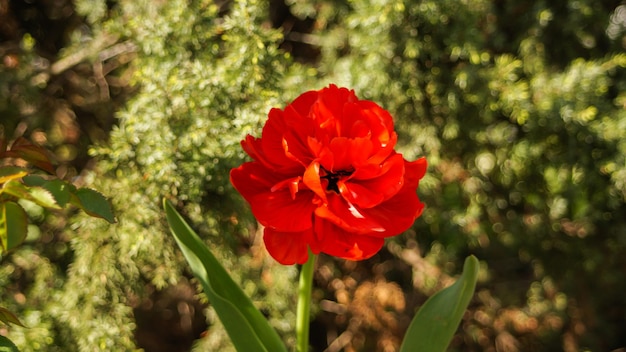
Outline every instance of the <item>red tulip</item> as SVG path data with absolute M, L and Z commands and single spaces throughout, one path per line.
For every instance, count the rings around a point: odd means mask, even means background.
M 374 102 L 358 99 L 352 90 L 331 85 L 321 90 L 304 92 L 283 110 L 273 108 L 259 138 L 248 135 L 241 146 L 253 160 L 231 170 L 230 177 L 232 184 L 248 202 L 254 215 L 264 227 L 264 242 L 270 254 L 281 264 L 306 263 L 309 247 L 314 254 L 324 253 L 346 259 L 357 260 L 367 259 L 377 253 L 383 245 L 385 238 L 397 235 L 408 229 L 424 208 L 416 193 L 419 181 L 425 175 L 427 164 L 424 157 L 410 163 L 394 150 L 397 139 L 391 115 Z

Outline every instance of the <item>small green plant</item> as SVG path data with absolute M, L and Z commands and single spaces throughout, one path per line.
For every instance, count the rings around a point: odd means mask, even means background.
M 28 232 L 28 215 L 26 209 L 34 207 L 59 210 L 71 205 L 83 210 L 86 214 L 104 219 L 111 223 L 116 222 L 109 201 L 100 193 L 90 188 L 77 188 L 71 182 L 57 178 L 53 163 L 46 149 L 32 143 L 23 137 L 19 137 L 9 146 L 6 138 L 0 133 L 0 258 L 24 242 Z M 0 321 L 6 324 L 13 324 L 24 326 L 16 315 L 0 306 Z M 12 350 L 14 346 L 8 338 L 0 339 L 0 347 Z

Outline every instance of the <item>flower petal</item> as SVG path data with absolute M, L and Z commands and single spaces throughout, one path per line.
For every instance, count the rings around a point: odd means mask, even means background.
M 368 167 L 355 170 L 351 178 L 345 182 L 345 185 L 338 183 L 341 194 L 352 203 L 364 208 L 370 208 L 380 204 L 383 200 L 388 199 L 397 193 L 402 187 L 404 183 L 405 166 L 405 162 L 401 154 L 396 154 L 377 167 Z
M 275 192 L 284 188 L 287 188 L 290 192 L 292 199 L 295 200 L 296 194 L 298 192 L 299 188 L 300 181 L 303 179 L 299 176 L 291 178 L 287 179 L 286 179 L 278 183 L 274 184 L 270 190 L 271 192 Z
M 311 108 L 314 104 L 318 99 L 319 95 L 319 91 L 307 91 L 299 96 L 290 104 L 288 106 L 285 110 L 286 110 L 290 107 L 294 109 L 297 113 L 303 117 L 311 118 L 310 117 Z
M 312 215 L 316 206 L 313 202 L 314 193 L 308 190 L 299 190 L 295 193 L 297 188 L 293 186 L 293 179 L 279 179 L 280 175 L 271 172 L 258 163 L 250 162 L 242 165 L 238 168 L 231 170 L 230 177 L 233 185 L 249 203 L 252 211 L 259 222 L 265 226 L 282 231 L 302 231 L 312 227 Z
M 324 219 L 315 218 L 315 232 L 321 235 L 321 252 L 344 259 L 355 260 L 363 260 L 369 258 L 378 252 L 384 244 L 384 239 L 379 237 L 375 237 L 364 235 L 360 235 L 349 232 Z
M 306 169 L 303 178 L 303 183 L 312 191 L 318 196 L 326 203 L 326 193 L 325 188 L 322 184 L 320 177 L 320 167 L 319 162 L 313 161 Z
M 349 202 L 358 206 L 366 208 L 370 208 L 379 204 L 385 199 L 383 194 L 372 189 L 366 187 L 358 183 L 352 182 L 348 182 L 338 181 L 337 185 L 341 195 Z
M 364 138 L 354 138 L 338 137 L 333 139 L 328 147 L 328 153 L 324 154 L 324 158 L 320 158 L 321 164 L 329 171 L 334 172 L 342 170 L 352 170 L 357 167 L 366 163 L 367 160 L 370 156 L 373 148 L 371 140 Z
M 308 248 L 307 239 L 312 238 L 312 229 L 299 232 L 282 232 L 268 228 L 264 228 L 264 237 L 263 237 L 265 245 L 268 251 L 273 258 L 283 265 L 304 264 L 308 258 Z
M 405 181 L 406 187 L 412 188 L 416 189 L 419 185 L 419 181 L 423 178 L 427 170 L 427 162 L 426 158 L 422 157 L 412 162 L 405 161 Z
M 293 173 L 298 172 L 303 169 L 303 165 L 295 158 L 291 155 L 288 155 L 285 146 L 286 124 L 284 120 L 283 111 L 276 109 L 272 109 L 269 114 L 269 117 L 263 129 L 262 136 L 260 144 L 264 158 L 272 165 L 272 168 Z M 258 147 L 257 152 L 258 155 Z
M 340 196 L 336 194 L 330 193 L 327 198 L 327 202 L 317 207 L 314 212 L 318 218 L 322 218 L 348 231 L 359 234 L 365 234 L 373 232 L 385 232 L 385 225 L 373 218 L 364 215 L 359 208 L 348 202 Z
M 283 147 L 288 157 L 293 159 L 306 166 L 311 162 L 314 157 L 314 155 L 309 148 L 308 141 L 315 130 L 314 120 L 308 115 L 302 115 L 293 105 L 288 105 L 285 109 L 283 116 L 286 127 L 286 130 L 283 134 Z
M 420 216 L 423 210 L 424 206 L 420 201 L 416 193 L 415 187 L 403 187 L 395 196 L 373 208 L 366 209 L 362 209 L 363 215 L 385 225 L 385 232 L 372 233 L 372 236 L 388 237 L 397 235 L 405 231 L 412 226 L 416 218 Z
M 252 212 L 262 225 L 281 231 L 301 231 L 312 227 L 312 215 L 316 206 L 312 202 L 314 194 L 311 192 L 298 192 L 296 198 L 292 199 L 289 190 L 283 190 L 281 191 L 261 193 L 254 196 L 250 201 Z
M 315 119 L 316 126 L 318 126 L 317 133 L 318 136 L 325 136 L 328 138 L 321 138 L 321 140 L 329 140 L 335 137 L 343 135 L 342 117 L 344 114 L 344 105 L 348 102 L 353 102 L 358 100 L 353 91 L 345 88 L 339 88 L 335 85 L 331 85 L 321 90 L 319 94 L 318 99 L 312 107 L 311 111 Z

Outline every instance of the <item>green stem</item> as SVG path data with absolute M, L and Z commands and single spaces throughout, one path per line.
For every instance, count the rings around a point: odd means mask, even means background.
M 296 321 L 297 347 L 296 352 L 307 352 L 309 347 L 309 332 L 310 314 L 311 292 L 312 292 L 313 276 L 316 256 L 310 250 L 307 262 L 302 266 L 300 274 L 298 294 L 297 314 Z

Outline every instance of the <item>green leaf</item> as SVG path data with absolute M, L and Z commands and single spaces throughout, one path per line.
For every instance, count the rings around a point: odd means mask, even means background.
M 48 208 L 61 209 L 51 193 L 43 188 L 39 187 L 29 187 L 18 181 L 12 180 L 4 184 L 3 188 L 0 191 L 11 195 L 15 197 L 33 202 L 43 207 Z
M 81 188 L 76 190 L 72 194 L 71 203 L 77 206 L 91 216 L 98 217 L 104 219 L 110 223 L 115 223 L 115 218 L 112 211 L 111 205 L 104 195 L 92 189 L 86 188 Z
M 286 351 L 286 348 L 275 331 L 251 301 L 232 279 L 227 272 L 197 235 L 181 217 L 169 201 L 164 200 L 164 207 L 169 225 L 176 241 L 188 262 L 194 275 L 201 283 L 206 294 L 221 320 L 234 345 L 238 351 Z
M 67 182 L 57 179 L 47 180 L 40 176 L 30 175 L 23 178 L 23 182 L 28 186 L 38 186 L 43 188 L 50 192 L 60 207 L 64 207 L 70 200 L 70 190 L 74 187 Z
M 446 350 L 457 328 L 474 293 L 478 272 L 478 260 L 473 256 L 468 256 L 465 261 L 462 275 L 454 284 L 438 292 L 427 300 L 415 316 L 408 329 L 400 349 L 401 352 L 442 352 Z
M 27 214 L 21 206 L 13 202 L 0 202 L 0 243 L 3 250 L 9 250 L 16 247 L 23 242 L 27 234 L 27 228 L 28 224 L 27 219 Z
M 0 307 L 0 321 L 1 321 L 8 325 L 9 324 L 13 324 L 18 325 L 24 327 L 24 326 L 15 314 L 3 307 Z
M 47 208 L 60 209 L 60 208 L 51 192 L 41 187 L 30 187 L 28 190 L 29 197 L 25 199 L 32 201 L 37 204 L 43 207 Z
M 0 352 L 19 352 L 19 350 L 15 344 L 10 340 L 6 337 L 0 335 Z

